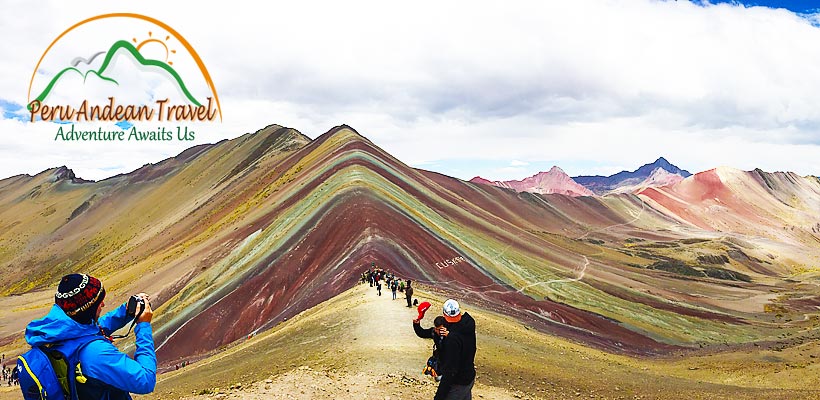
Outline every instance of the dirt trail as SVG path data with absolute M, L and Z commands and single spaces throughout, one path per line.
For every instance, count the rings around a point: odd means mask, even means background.
M 199 395 L 186 397 L 193 400 L 218 399 L 332 399 L 345 398 L 368 399 L 431 399 L 438 385 L 420 372 L 431 351 L 432 341 L 417 338 L 410 323 L 417 314 L 416 307 L 408 308 L 401 292 L 395 301 L 390 291 L 383 290 L 382 296 L 377 296 L 376 290 L 368 285 L 360 285 L 331 302 L 328 309 L 317 314 L 304 317 L 302 321 L 288 321 L 300 326 L 308 325 L 314 317 L 324 329 L 312 335 L 303 330 L 303 336 L 294 344 L 305 349 L 315 346 L 316 351 L 328 355 L 327 359 L 316 362 L 308 362 L 250 384 L 233 384 L 227 387 L 200 390 Z M 473 394 L 476 399 L 507 399 L 522 398 L 505 390 L 484 385 L 479 375 Z M 421 324 L 426 327 L 432 325 L 432 320 L 440 311 L 441 300 L 432 300 L 434 305 Z M 250 346 L 264 347 L 265 338 L 259 338 L 260 344 L 247 343 Z M 329 343 L 330 350 L 320 350 Z M 197 375 L 196 369 L 189 372 Z
M 213 400 L 234 399 L 432 399 L 437 385 L 419 373 L 431 349 L 430 341 L 415 337 L 411 325 L 416 309 L 404 307 L 404 299 L 392 300 L 386 291 L 380 298 L 371 287 L 365 285 L 355 287 L 264 332 L 223 349 L 218 353 L 176 371 L 160 374 L 155 392 L 144 396 L 134 396 L 136 400 L 171 399 Z M 820 399 L 817 378 L 820 364 L 811 362 L 820 352 L 817 342 L 776 352 L 753 349 L 749 351 L 660 360 L 639 359 L 606 353 L 539 332 L 511 318 L 483 310 L 465 302 L 462 306 L 477 320 L 478 352 L 476 356 L 477 379 L 473 394 L 475 399 L 694 399 L 771 400 Z M 425 289 L 417 291 L 420 301 L 429 300 L 434 304 L 422 324 L 427 327 L 439 312 L 443 299 L 432 293 L 428 298 Z M 20 399 L 19 389 L 0 387 L 0 400 Z M 790 360 L 804 360 L 802 365 L 791 364 Z

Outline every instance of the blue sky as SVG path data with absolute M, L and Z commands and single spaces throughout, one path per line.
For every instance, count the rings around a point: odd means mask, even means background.
M 713 4 L 724 3 L 732 4 L 733 3 L 742 4 L 748 7 L 759 6 L 773 8 L 777 9 L 782 8 L 798 13 L 808 14 L 809 13 L 816 13 L 820 6 L 816 1 L 805 0 L 801 1 L 785 1 L 769 0 L 747 1 L 725 1 L 715 0 L 709 2 Z
M 13 119 L 23 121 L 25 121 L 25 115 L 20 113 L 23 108 L 23 105 L 11 101 L 0 98 L 0 110 L 2 110 L 2 115 L 4 119 Z
M 185 5 L 151 0 L 127 5 L 80 0 L 69 5 L 56 0 L 41 2 L 35 14 L 24 0 L 10 0 L 0 17 L 0 35 L 16 39 L 0 42 L 0 80 L 0 178 L 67 165 L 83 178 L 100 179 L 170 157 L 191 146 L 233 138 L 271 124 L 286 125 L 314 138 L 339 124 L 347 124 L 405 163 L 467 180 L 477 175 L 494 180 L 520 179 L 557 165 L 571 175 L 607 175 L 636 168 L 661 156 L 692 173 L 720 166 L 820 175 L 820 30 L 810 2 L 695 3 L 684 1 L 634 0 L 614 2 L 591 0 L 534 2 L 416 2 L 411 5 L 371 0 L 323 3 L 321 13 L 311 3 L 271 1 L 250 10 L 215 1 L 198 2 L 199 12 L 189 13 Z M 92 15 L 125 11 L 147 15 L 169 24 L 189 41 L 205 63 L 219 92 L 224 117 L 221 123 L 196 126 L 196 141 L 156 143 L 62 143 L 55 141 L 55 124 L 26 122 L 24 108 L 29 76 L 46 46 L 66 28 Z M 137 129 L 157 129 L 156 124 L 136 123 Z M 117 129 L 97 124 L 83 129 Z M 141 30 L 127 35 L 146 36 Z

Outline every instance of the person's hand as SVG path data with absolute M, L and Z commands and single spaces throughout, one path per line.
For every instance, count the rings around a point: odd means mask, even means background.
M 143 299 L 144 303 L 144 309 L 140 315 L 137 320 L 138 323 L 143 322 L 151 322 L 153 315 L 153 311 L 149 302 L 148 295 L 144 293 L 141 293 L 137 295 Z
M 446 337 L 448 336 L 449 332 L 445 326 L 441 326 L 436 328 L 437 333 L 441 336 Z
M 414 319 L 413 322 L 413 324 L 418 324 L 420 323 L 420 319 Z

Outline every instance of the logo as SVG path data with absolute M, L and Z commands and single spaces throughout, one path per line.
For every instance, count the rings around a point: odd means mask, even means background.
M 141 141 L 195 140 L 194 124 L 222 121 L 222 110 L 216 88 L 204 63 L 193 47 L 182 35 L 165 23 L 144 15 L 129 13 L 111 13 L 92 17 L 72 25 L 53 40 L 43 53 L 35 67 L 29 83 L 27 106 L 31 123 L 42 121 L 56 123 L 57 131 L 54 140 Z

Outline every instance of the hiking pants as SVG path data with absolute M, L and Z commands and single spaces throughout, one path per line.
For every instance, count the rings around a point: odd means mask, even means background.
M 445 398 L 445 400 L 472 400 L 471 391 L 473 387 L 475 380 L 473 380 L 470 384 L 466 385 L 451 385 L 450 389 Z

